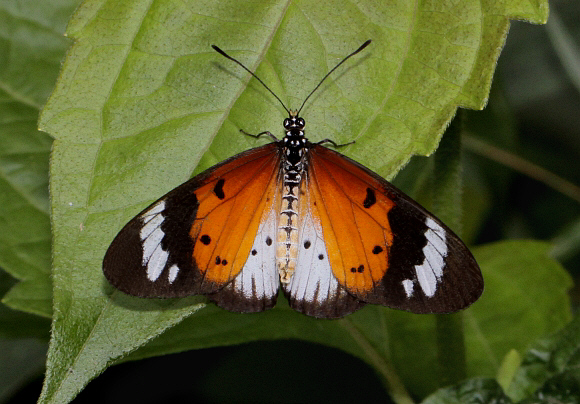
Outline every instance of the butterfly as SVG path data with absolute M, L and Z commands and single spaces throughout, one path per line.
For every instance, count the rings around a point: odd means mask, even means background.
M 220 307 L 233 312 L 258 312 L 274 307 L 281 287 L 292 308 L 307 315 L 322 318 L 339 318 L 372 303 L 418 313 L 445 313 L 463 309 L 478 299 L 483 290 L 483 280 L 479 267 L 467 247 L 448 227 L 409 197 L 371 170 L 324 145 L 339 146 L 329 140 L 313 143 L 304 136 L 305 120 L 299 115 L 307 99 L 334 70 L 369 44 L 368 40 L 334 67 L 310 94 L 298 110 L 288 110 L 282 101 L 249 69 L 213 44 L 214 50 L 237 63 L 257 79 L 277 98 L 289 114 L 283 123 L 285 135 L 280 141 L 268 131 L 253 136 L 269 135 L 273 142 L 238 154 L 212 167 L 169 192 L 144 210 L 124 226 L 106 252 L 103 263 L 104 275 L 113 286 L 129 295 L 167 298 L 203 294 Z

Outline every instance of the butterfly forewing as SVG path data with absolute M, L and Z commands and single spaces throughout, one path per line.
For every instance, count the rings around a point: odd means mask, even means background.
M 318 211 L 324 240 L 332 243 L 329 253 L 332 271 L 337 280 L 348 292 L 362 301 L 420 313 L 457 311 L 476 301 L 483 289 L 483 281 L 479 268 L 468 249 L 454 233 L 431 214 L 385 180 L 366 168 L 338 153 L 319 145 L 313 145 L 309 155 L 309 168 L 308 177 L 309 187 Z
M 246 262 L 266 213 L 272 211 L 278 184 L 277 178 L 280 166 L 280 155 L 278 145 L 273 143 L 237 155 L 193 178 L 158 200 L 128 223 L 117 236 L 106 253 L 103 264 L 104 275 L 115 287 L 129 294 L 144 297 L 177 297 L 198 294 L 209 294 L 218 292 L 240 273 Z M 269 296 L 250 295 L 242 289 L 240 305 L 245 306 L 244 298 L 272 300 L 272 292 L 263 287 L 257 291 Z M 275 274 L 274 264 L 268 270 Z M 242 283 L 240 287 L 247 289 L 247 285 Z

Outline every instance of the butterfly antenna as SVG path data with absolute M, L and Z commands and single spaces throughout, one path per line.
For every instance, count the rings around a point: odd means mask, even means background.
M 297 112 L 296 115 L 299 116 L 300 112 L 304 106 L 307 101 L 312 95 L 321 85 L 330 74 L 332 73 L 340 66 L 351 57 L 355 55 L 361 51 L 368 46 L 371 42 L 370 38 L 369 40 L 365 41 L 359 48 L 347 56 L 343 59 L 331 70 L 325 75 L 319 83 L 310 93 L 306 98 Z
M 223 56 L 230 60 L 231 60 L 239 65 L 248 72 L 262 84 L 276 99 L 280 102 L 284 109 L 288 112 L 289 116 L 291 116 L 291 113 L 281 100 L 263 81 L 255 74 L 245 66 L 239 61 L 236 59 L 230 56 L 218 47 L 215 45 L 211 45 L 212 48 Z

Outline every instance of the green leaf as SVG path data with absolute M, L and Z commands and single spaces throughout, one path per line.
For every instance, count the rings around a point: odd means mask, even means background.
M 68 402 L 91 379 L 113 363 L 191 315 L 190 319 L 163 336 L 176 345 L 153 348 L 151 355 L 175 350 L 291 335 L 337 346 L 369 361 L 389 380 L 393 395 L 407 396 L 388 363 L 388 347 L 383 340 L 390 311 L 373 307 L 339 322 L 316 321 L 278 307 L 269 313 L 248 316 L 226 313 L 214 308 L 204 308 L 203 297 L 163 302 L 132 298 L 113 291 L 102 276 L 101 261 L 107 247 L 120 227 L 143 207 L 200 170 L 260 142 L 238 134 L 240 127 L 252 133 L 280 128 L 284 112 L 272 97 L 243 71 L 210 49 L 213 42 L 239 59 L 258 74 L 291 107 L 297 107 L 322 76 L 344 56 L 370 37 L 374 43 L 322 86 L 304 109 L 308 135 L 313 142 L 327 137 L 339 142 L 357 140 L 345 153 L 384 175 L 392 175 L 414 154 L 431 154 L 458 104 L 478 109 L 484 105 L 495 63 L 509 25 L 509 16 L 543 22 L 547 16 L 546 2 L 515 6 L 460 2 L 454 5 L 402 3 L 395 5 L 365 1 L 292 2 L 263 4 L 233 1 L 205 2 L 152 2 L 128 1 L 85 1 L 70 22 L 66 34 L 77 41 L 68 54 L 55 90 L 41 115 L 40 126 L 55 137 L 50 170 L 53 220 L 53 270 L 54 296 L 53 337 L 49 351 L 47 376 L 40 402 Z M 262 328 L 253 328 L 259 322 L 268 323 Z
M 47 317 L 52 315 L 52 284 L 50 278 L 50 230 L 48 194 L 48 162 L 52 139 L 46 134 L 38 131 L 36 124 L 40 109 L 45 102 L 53 86 L 59 71 L 61 60 L 69 43 L 62 35 L 68 17 L 79 1 L 62 1 L 25 4 L 19 2 L 3 2 L 0 6 L 0 113 L 0 267 L 20 281 L 3 298 L 2 302 L 13 308 Z
M 43 15 L 48 7 L 36 6 L 31 10 L 4 2 L 0 8 L 0 29 L 4 43 L 0 50 L 0 58 L 3 62 L 0 74 L 0 266 L 21 281 L 2 301 L 11 307 L 50 317 L 52 287 L 49 276 L 50 266 L 50 226 L 48 214 L 48 160 L 51 143 L 50 137 L 36 130 L 36 122 L 39 111 L 56 79 L 61 58 L 67 42 L 51 29 L 59 22 L 51 12 L 51 19 Z
M 535 392 L 533 396 L 521 401 L 521 404 L 534 404 L 539 402 L 544 403 L 573 403 L 575 404 L 580 402 L 580 362 L 578 354 L 575 359 L 565 371 L 554 376 L 547 380 L 542 387 Z
M 70 42 L 62 35 L 67 20 L 77 2 L 6 2 L 0 2 L 0 269 L 0 294 L 3 303 L 0 307 L 0 401 L 5 402 L 22 386 L 43 373 L 47 350 L 52 309 L 52 283 L 50 278 L 51 250 L 48 191 L 48 165 L 52 139 L 48 135 L 37 130 L 37 116 L 52 89 L 60 68 L 60 62 Z
M 505 356 L 498 370 L 496 378 L 498 382 L 504 390 L 507 390 L 511 383 L 522 361 L 522 355 L 516 350 L 512 348 Z
M 33 337 L 42 339 L 48 341 L 50 334 L 50 319 L 42 317 L 18 310 L 10 308 L 6 305 L 0 305 L 0 338 L 28 338 Z M 14 287 L 17 281 L 12 278 L 6 273 L 0 270 L 0 295 L 4 295 L 10 288 Z M 0 374 L 4 370 L 0 366 Z
M 552 397 L 563 402 L 579 402 L 580 395 L 580 316 L 576 316 L 573 321 L 563 329 L 551 336 L 537 341 L 527 352 L 507 392 L 514 400 L 531 399 L 541 397 Z M 570 400 L 570 396 L 574 396 L 576 401 Z
M 479 378 L 477 379 L 471 379 L 450 387 L 442 388 L 424 400 L 421 404 L 472 404 L 486 403 L 509 404 L 513 402 L 503 391 L 500 385 L 493 379 L 487 379 Z
M 474 317 L 470 318 L 469 311 L 466 320 L 466 327 L 470 330 L 467 342 L 472 348 L 467 350 L 476 361 L 472 362 L 470 374 L 494 376 L 503 358 L 513 348 L 522 354 L 532 342 L 561 328 L 572 319 L 568 293 L 572 286 L 571 276 L 550 255 L 551 244 L 534 241 L 505 241 L 480 247 L 473 250 L 477 260 L 484 269 L 485 289 L 483 296 L 473 308 Z M 480 330 L 486 330 L 486 337 L 480 334 Z

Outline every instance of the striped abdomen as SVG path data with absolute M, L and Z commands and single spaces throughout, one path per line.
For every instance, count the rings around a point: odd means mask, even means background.
M 277 267 L 280 277 L 282 283 L 289 283 L 296 268 L 296 261 L 298 253 L 298 228 L 300 188 L 300 184 L 302 180 L 302 163 L 285 166 L 284 173 L 284 183 L 281 207 L 279 217 L 277 233 L 277 244 L 276 257 Z

